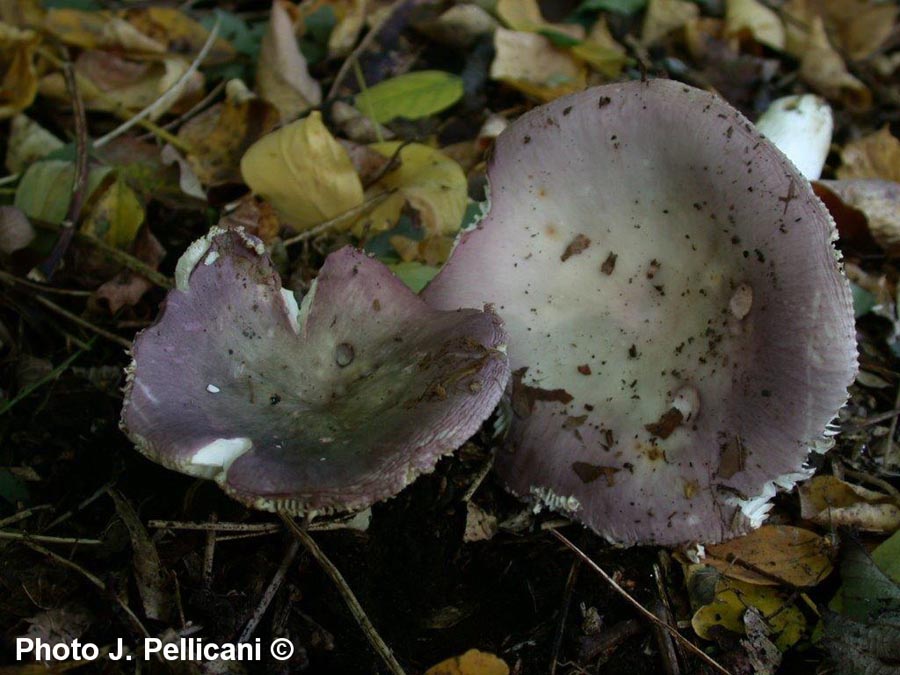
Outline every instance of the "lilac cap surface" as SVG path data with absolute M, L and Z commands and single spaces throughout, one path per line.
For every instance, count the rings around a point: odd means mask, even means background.
M 762 523 L 777 485 L 787 488 L 802 477 L 809 449 L 824 442 L 827 426 L 845 401 L 857 367 L 851 296 L 833 242 L 837 234 L 830 216 L 793 165 L 738 112 L 714 95 L 668 80 L 605 85 L 560 99 L 523 115 L 498 138 L 489 170 L 490 207 L 480 223 L 462 235 L 447 264 L 422 294 L 433 307 L 446 310 L 492 303 L 509 330 L 513 415 L 506 445 L 495 461 L 500 477 L 513 492 L 569 514 L 615 543 L 718 542 Z
M 160 318 L 135 338 L 121 425 L 140 451 L 153 460 L 181 472 L 215 480 L 233 497 L 256 508 L 310 514 L 361 508 L 395 494 L 470 437 L 493 410 L 507 382 L 506 334 L 498 317 L 488 310 L 438 311 L 427 306 L 382 264 L 349 246 L 330 255 L 301 305 L 284 288 L 261 242 L 239 230 L 216 228 L 189 248 L 177 265 L 176 288 L 167 297 Z

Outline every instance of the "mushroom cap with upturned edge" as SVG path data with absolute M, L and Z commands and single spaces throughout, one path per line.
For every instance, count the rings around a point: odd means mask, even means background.
M 467 440 L 496 406 L 509 377 L 502 323 L 490 310 L 438 311 L 427 306 L 381 263 L 348 246 L 330 255 L 300 307 L 282 284 L 261 242 L 242 231 L 217 228 L 190 246 L 177 265 L 176 288 L 168 295 L 159 319 L 135 338 L 121 425 L 139 450 L 153 460 L 185 474 L 215 479 L 228 494 L 253 507 L 308 515 L 361 508 L 392 496 Z
M 513 492 L 569 514 L 612 541 L 623 544 L 717 542 L 761 524 L 776 486 L 787 487 L 806 475 L 803 465 L 811 447 L 823 445 L 827 426 L 843 404 L 857 368 L 851 293 L 833 244 L 836 234 L 832 219 L 793 165 L 737 111 L 714 95 L 668 80 L 605 85 L 565 97 L 523 115 L 498 138 L 489 170 L 490 206 L 482 221 L 462 235 L 446 265 L 424 292 L 425 300 L 442 310 L 493 304 L 510 334 L 513 416 L 506 443 L 495 458 L 499 476 Z

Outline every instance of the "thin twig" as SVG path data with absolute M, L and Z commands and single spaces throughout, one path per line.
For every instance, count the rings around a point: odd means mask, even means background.
M 674 627 L 661 620 L 635 600 L 631 595 L 614 580 L 597 564 L 566 537 L 557 530 L 551 530 L 552 534 L 599 574 L 607 583 L 642 615 L 651 622 L 667 631 L 677 640 L 708 665 L 724 675 L 731 675 L 731 673 L 686 638 Z
M 361 204 L 350 209 L 326 221 L 324 221 L 294 236 L 283 241 L 284 245 L 288 246 L 311 239 L 336 226 L 351 218 L 359 216 L 367 212 L 379 204 L 396 191 L 396 189 L 390 189 L 373 196 Z
M 563 601 L 556 633 L 554 639 L 550 662 L 549 671 L 549 675 L 555 675 L 564 635 L 575 584 L 578 576 L 581 564 L 580 558 L 576 557 L 573 562 L 568 575 L 563 595 Z
M 14 275 L 4 271 L 0 270 L 0 280 L 7 282 L 24 286 L 44 293 L 76 297 L 88 297 L 94 294 L 92 291 L 73 289 L 65 289 L 51 286 L 45 283 L 36 282 L 20 277 Z
M 10 410 L 18 403 L 33 393 L 37 389 L 60 375 L 80 356 L 87 350 L 80 349 L 68 357 L 59 365 L 54 368 L 48 373 L 34 382 L 25 387 L 13 398 L 0 404 L 0 416 L 6 413 Z
M 148 524 L 149 528 L 160 529 L 191 530 L 200 531 L 233 532 L 248 533 L 246 532 L 263 533 L 276 532 L 282 530 L 282 526 L 276 523 L 244 523 L 222 522 L 192 522 L 165 520 L 150 520 Z
M 52 551 L 29 541 L 24 541 L 24 545 L 41 554 L 50 558 L 59 564 L 75 571 L 80 574 L 92 584 L 103 592 L 111 596 L 116 603 L 123 611 L 132 623 L 135 629 L 145 637 L 150 637 L 149 633 L 140 620 L 129 607 L 117 594 L 109 592 L 105 583 L 99 578 L 76 563 L 59 555 Z
M 211 49 L 218 35 L 220 24 L 220 17 L 216 15 L 216 20 L 207 37 L 206 41 L 195 59 L 177 81 L 164 92 L 156 100 L 118 127 L 95 141 L 94 146 L 100 148 L 121 135 L 139 123 L 149 118 L 158 112 L 166 109 L 180 96 L 186 83 L 197 71 Z
M 206 589 L 210 588 L 212 584 L 212 580 L 215 556 L 215 551 L 217 539 L 217 534 L 215 530 L 208 530 L 205 535 L 206 539 L 204 553 L 203 578 L 203 584 Z M 212 517 L 213 524 L 217 519 L 215 513 Z
M 302 528 L 287 514 L 279 511 L 279 516 L 291 532 L 305 547 L 316 560 L 333 582 L 342 596 L 348 607 L 376 652 L 380 655 L 385 664 L 393 675 L 405 675 L 404 670 L 394 656 L 390 649 L 380 636 L 363 609 L 355 595 L 346 582 L 338 569 L 318 546 L 311 536 Z
M 50 509 L 54 508 L 49 503 L 44 505 L 34 506 L 16 513 L 0 520 L 0 527 L 5 527 L 30 518 L 36 511 Z
M 89 141 L 85 107 L 78 87 L 73 65 L 66 50 L 63 71 L 67 91 L 72 102 L 76 136 L 76 154 L 71 197 L 65 218 L 60 224 L 61 230 L 53 249 L 50 254 L 32 273 L 37 280 L 49 280 L 57 270 L 70 246 L 83 205 L 87 197 Z
M 367 180 L 363 187 L 367 189 L 378 182 L 386 175 L 399 168 L 402 164 L 401 154 L 402 150 L 414 141 L 409 140 L 403 140 L 398 146 L 393 153 L 386 164 L 381 167 L 372 177 Z
M 340 87 L 353 64 L 358 58 L 371 44 L 377 36 L 380 31 L 393 16 L 393 15 L 406 0 L 396 0 L 384 11 L 382 20 L 376 25 L 371 27 L 369 31 L 347 57 L 338 71 L 326 97 L 324 101 L 329 101 L 336 96 Z
M 127 350 L 131 348 L 131 342 L 124 338 L 97 326 L 77 315 L 61 307 L 43 296 L 35 295 L 34 300 L 48 309 L 82 327 L 123 347 Z
M 78 241 L 90 244 L 98 249 L 114 261 L 158 286 L 167 290 L 174 288 L 174 281 L 157 271 L 135 256 L 114 246 L 99 238 L 83 232 L 79 232 L 75 235 Z
M 246 643 L 251 637 L 259 622 L 266 611 L 275 595 L 278 591 L 290 566 L 298 553 L 301 541 L 295 538 L 289 546 L 276 572 L 241 634 L 238 640 L 239 643 Z
M 61 537 L 33 534 L 25 532 L 15 532 L 0 530 L 0 540 L 34 541 L 43 543 L 62 544 L 73 544 L 96 545 L 102 544 L 102 540 L 72 537 Z
M 111 487 L 115 484 L 115 479 L 106 483 L 82 501 L 74 508 L 62 514 L 56 518 L 50 523 L 41 529 L 43 533 L 70 519 L 75 513 L 84 509 L 102 496 L 104 496 Z

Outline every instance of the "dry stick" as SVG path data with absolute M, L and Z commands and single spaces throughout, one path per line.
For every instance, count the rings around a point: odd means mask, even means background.
M 32 271 L 29 276 L 41 281 L 50 279 L 58 268 L 70 245 L 87 194 L 88 178 L 88 163 L 89 141 L 85 109 L 76 80 L 74 69 L 66 51 L 66 60 L 62 67 L 67 91 L 72 101 L 76 135 L 76 155 L 71 198 L 65 218 L 60 225 L 61 233 L 48 258 Z
M 13 532 L 0 530 L 0 540 L 37 541 L 37 542 L 59 544 L 71 544 L 100 545 L 102 541 L 94 539 L 71 537 L 61 537 L 33 534 L 25 532 Z
M 25 540 L 24 545 L 39 553 L 52 559 L 56 562 L 77 572 L 102 591 L 112 596 L 114 600 L 125 613 L 128 617 L 134 626 L 145 638 L 150 637 L 149 633 L 143 625 L 140 620 L 128 606 L 115 593 L 109 593 L 106 584 L 100 579 L 74 562 L 57 554 L 50 550 Z
M 384 13 L 381 21 L 376 25 L 372 27 L 355 48 L 347 57 L 337 73 L 328 93 L 324 101 L 328 101 L 336 97 L 338 91 L 346 76 L 361 53 L 367 49 L 371 44 L 380 31 L 393 16 L 399 7 L 404 4 L 405 0 L 395 0 Z
M 122 337 L 97 326 L 47 299 L 39 295 L 35 295 L 33 299 L 55 313 L 98 335 L 124 347 L 126 350 L 131 348 L 131 342 Z
M 299 551 L 300 541 L 295 539 L 291 543 L 286 552 L 280 565 L 248 622 L 247 623 L 238 640 L 239 643 L 246 643 L 251 637 L 259 622 L 266 611 L 275 595 L 281 586 L 288 569 Z
M 226 522 L 190 522 L 166 520 L 150 520 L 147 526 L 156 529 L 194 530 L 199 531 L 268 533 L 283 530 L 282 526 L 276 523 L 247 523 L 249 524 Z
M 217 539 L 217 532 L 213 529 L 206 531 L 205 539 L 206 538 L 204 553 L 203 580 L 203 586 L 208 589 L 212 586 L 212 577 L 214 565 L 215 554 L 215 550 Z M 215 523 L 218 517 L 214 514 L 212 517 L 212 522 Z
M 153 102 L 121 125 L 95 141 L 94 146 L 98 148 L 108 143 L 143 121 L 172 104 L 181 94 L 186 83 L 197 71 L 211 49 L 217 37 L 221 18 L 217 16 L 214 24 L 210 31 L 206 41 L 197 56 L 180 78 L 174 83 Z
M 382 659 L 393 675 L 405 675 L 404 671 L 393 655 L 390 649 L 380 636 L 352 591 L 337 568 L 319 547 L 305 529 L 301 528 L 286 512 L 278 512 L 281 518 L 291 532 L 305 547 L 317 561 L 335 585 L 372 646 Z
M 84 509 L 102 496 L 106 495 L 108 489 L 115 485 L 115 479 L 106 483 L 89 496 L 80 502 L 75 508 L 63 513 L 46 526 L 41 529 L 42 532 L 45 532 L 68 520 L 76 513 Z
M 549 670 L 550 675 L 555 675 L 567 621 L 575 583 L 576 582 L 581 564 L 580 558 L 576 557 L 573 561 L 565 586 L 562 606 L 559 621 L 554 639 Z
M 667 631 L 677 640 L 708 665 L 724 675 L 731 675 L 731 673 L 686 638 L 675 628 L 661 620 L 635 600 L 631 595 L 614 580 L 598 565 L 580 549 L 567 538 L 557 530 L 551 530 L 552 534 L 599 574 L 607 583 L 641 614 L 651 622 Z
M 44 283 L 34 282 L 0 270 L 0 280 L 6 281 L 17 284 L 36 290 L 50 294 L 78 297 L 88 297 L 92 295 L 92 291 L 72 289 L 66 289 L 50 286 Z
M 315 237 L 348 219 L 361 215 L 380 203 L 397 190 L 392 189 L 377 194 L 360 204 L 326 221 L 322 222 L 307 230 L 287 239 L 283 242 L 286 247 Z
M 680 669 L 675 644 L 669 633 L 658 625 L 654 631 L 660 655 L 666 675 L 680 675 Z M 653 563 L 653 575 L 657 592 L 657 599 L 654 605 L 654 614 L 667 624 L 674 620 L 668 602 L 662 576 L 662 567 L 657 563 Z
M 36 511 L 54 508 L 49 503 L 44 505 L 34 506 L 16 513 L 0 520 L 0 527 L 4 527 L 21 521 L 31 517 Z
M 114 261 L 122 265 L 131 271 L 145 278 L 156 285 L 167 290 L 174 287 L 174 281 L 151 267 L 136 257 L 107 243 L 103 240 L 87 233 L 80 232 L 76 234 L 77 240 L 92 245 L 101 251 Z

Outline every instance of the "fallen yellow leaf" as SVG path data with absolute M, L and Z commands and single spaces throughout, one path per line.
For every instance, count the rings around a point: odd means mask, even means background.
M 706 563 L 714 567 L 727 576 L 753 584 L 768 585 L 789 584 L 795 586 L 814 586 L 830 574 L 832 567 L 830 556 L 831 548 L 825 538 L 813 532 L 796 527 L 776 525 L 765 525 L 747 535 L 716 545 L 708 546 Z
M 848 71 L 842 58 L 830 43 L 821 17 L 816 16 L 813 20 L 803 52 L 800 69 L 800 77 L 816 91 L 829 99 L 840 101 L 852 109 L 865 110 L 871 106 L 872 95 L 868 88 Z
M 893 532 L 900 527 L 900 507 L 891 496 L 848 483 L 833 476 L 817 476 L 799 487 L 799 491 L 802 517 L 827 527 L 848 526 L 870 531 Z
M 44 29 L 65 44 L 85 49 L 99 49 L 120 50 L 132 54 L 162 55 L 166 53 L 166 45 L 144 34 L 125 20 L 107 11 L 86 11 L 74 9 L 62 8 L 48 10 L 44 18 Z
M 900 182 L 900 141 L 892 135 L 890 129 L 887 125 L 878 131 L 847 144 L 841 152 L 842 166 L 837 169 L 837 176 L 841 179 L 852 179 L 857 178 L 880 179 Z
M 331 59 L 345 56 L 351 51 L 362 29 L 366 15 L 368 0 L 331 0 L 330 5 L 336 14 L 337 22 L 329 37 L 328 44 L 328 54 Z
M 649 0 L 643 22 L 641 33 L 641 42 L 645 45 L 653 44 L 673 31 L 683 28 L 687 23 L 699 17 L 699 9 L 696 4 L 682 0 Z
M 496 53 L 490 69 L 491 78 L 505 82 L 526 94 L 543 101 L 548 101 L 584 88 L 586 81 L 586 70 L 566 51 L 555 48 L 549 39 L 538 34 L 514 31 L 498 28 L 495 32 L 494 41 Z
M 38 90 L 38 79 L 35 63 L 35 53 L 41 38 L 31 29 L 22 30 L 0 22 L 0 73 L 2 73 L 2 86 L 0 86 L 0 119 L 9 118 L 31 105 Z
M 241 161 L 241 173 L 248 186 L 272 205 L 287 224 L 302 230 L 334 217 L 363 203 L 363 188 L 347 152 L 322 123 L 321 114 L 316 111 L 307 116 L 263 137 L 248 149 Z
M 556 24 L 546 21 L 542 15 L 537 0 L 498 0 L 496 6 L 496 15 L 513 31 L 557 33 L 576 40 L 584 39 L 585 32 L 583 27 L 577 24 Z
M 451 234 L 460 228 L 467 204 L 467 181 L 461 167 L 438 150 L 422 144 L 413 143 L 405 146 L 399 153 L 400 166 L 383 177 L 368 190 L 373 195 L 389 190 L 397 190 L 355 223 L 354 230 L 358 235 L 380 232 L 392 228 L 398 221 L 403 207 L 407 203 L 418 212 L 423 229 L 430 235 Z M 370 147 L 386 157 L 393 156 L 402 143 L 396 141 L 374 144 Z
M 104 241 L 114 247 L 125 249 L 132 244 L 145 218 L 143 206 L 135 194 L 120 176 L 115 178 L 111 184 L 95 201 L 89 211 L 81 227 L 81 231 Z
M 202 25 L 174 7 L 151 7 L 145 7 L 128 9 L 118 15 L 144 35 L 166 46 L 167 50 L 192 59 L 199 53 L 208 38 L 209 32 Z M 217 37 L 204 60 L 204 65 L 226 63 L 235 57 L 235 50 L 227 41 Z
M 741 38 L 748 36 L 758 43 L 780 50 L 784 49 L 786 41 L 785 29 L 779 17 L 775 12 L 756 0 L 727 0 L 725 20 L 726 35 Z
M 463 654 L 443 661 L 427 670 L 424 675 L 509 675 L 510 669 L 503 660 L 492 654 L 472 649 Z
M 806 627 L 806 620 L 803 614 L 785 594 L 771 587 L 760 586 L 722 577 L 716 584 L 715 596 L 711 602 L 696 611 L 691 622 L 696 634 L 705 640 L 713 640 L 714 634 L 713 627 L 720 627 L 737 634 L 744 634 L 743 614 L 751 607 L 758 610 L 770 631 L 773 641 L 780 650 L 784 651 L 796 643 L 802 636 Z
M 584 41 L 570 48 L 570 52 L 590 65 L 594 70 L 608 78 L 618 77 L 624 65 L 629 61 L 624 47 L 615 41 L 610 32 L 605 18 L 601 17 L 597 21 Z

